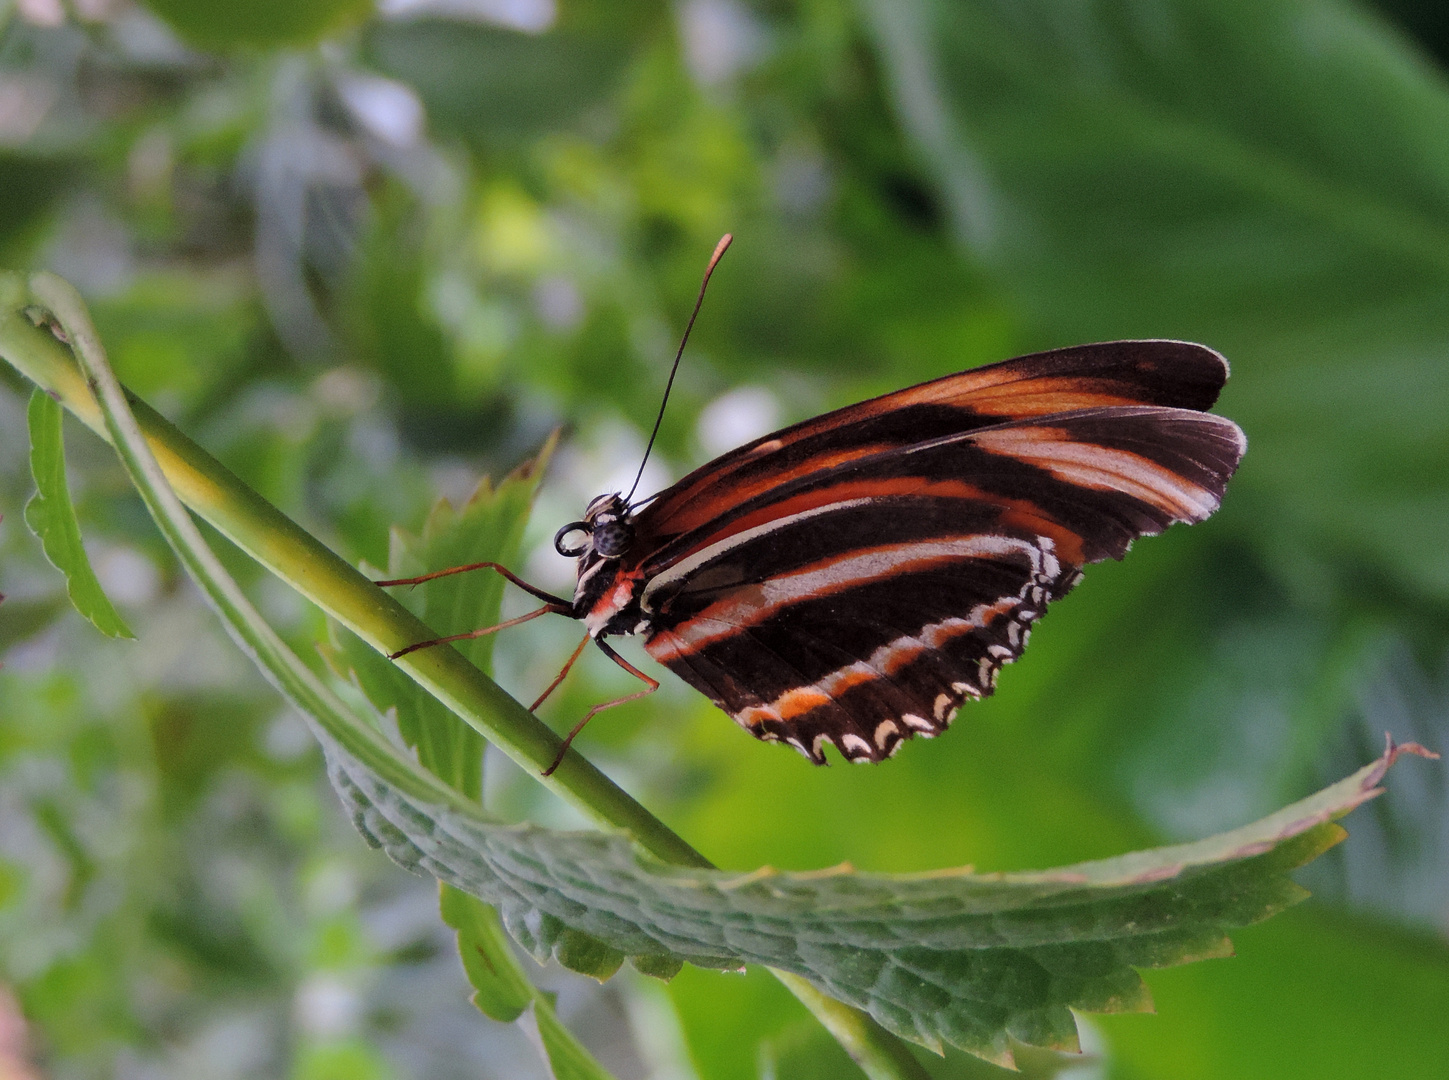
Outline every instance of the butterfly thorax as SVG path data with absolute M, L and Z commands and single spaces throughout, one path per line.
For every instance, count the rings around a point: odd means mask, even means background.
M 648 622 L 640 606 L 644 580 L 636 561 L 628 558 L 634 539 L 633 521 L 626 503 L 618 493 L 599 496 L 589 504 L 582 520 L 568 524 L 556 534 L 555 545 L 560 554 L 578 558 L 577 578 L 573 600 L 574 617 L 582 619 L 592 637 L 635 634 L 648 628 Z

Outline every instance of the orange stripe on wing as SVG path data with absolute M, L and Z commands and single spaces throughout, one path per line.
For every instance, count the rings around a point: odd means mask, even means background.
M 1000 508 L 1002 530 L 1015 535 L 1050 537 L 1060 557 L 1069 562 L 1081 562 L 1083 558 L 1083 539 L 1076 532 L 1047 515 L 1043 509 L 1030 500 L 1009 498 L 986 491 L 972 484 L 957 480 L 932 480 L 921 477 L 908 476 L 894 478 L 845 481 L 808 490 L 786 499 L 766 504 L 753 512 L 735 519 L 715 532 L 701 536 L 689 548 L 670 550 L 649 569 L 656 572 L 664 566 L 672 565 L 747 531 L 824 507 L 867 499 L 912 498 L 943 498 L 969 500 Z
M 1121 386 L 1108 380 L 1077 376 L 1023 378 L 1019 374 L 1004 371 L 991 373 L 992 379 L 984 373 L 968 372 L 959 377 L 926 384 L 891 395 L 893 408 L 921 404 L 946 405 L 969 410 L 978 415 L 1020 419 L 1090 408 L 1141 404 L 1140 398 L 1125 394 Z
M 723 506 L 737 505 L 762 490 L 757 484 L 736 487 L 731 480 L 747 464 L 806 439 L 830 435 L 835 446 L 851 443 L 851 426 L 911 405 L 942 405 L 962 409 L 964 422 L 970 415 L 1025 419 L 1090 408 L 1149 404 L 1203 410 L 1211 406 L 1228 373 L 1225 360 L 1211 350 L 1189 343 L 1169 341 L 1127 341 L 1075 347 L 1022 357 L 954 374 L 866 401 L 793 425 L 712 461 L 663 493 L 651 510 L 661 534 L 679 534 L 699 527 Z M 818 462 L 775 471 L 775 483 L 820 466 Z M 866 453 L 893 447 L 873 446 L 860 451 Z M 702 500 L 709 510 L 692 504 Z M 963 431 L 978 425 L 963 423 Z
M 674 534 L 692 531 L 719 516 L 722 509 L 740 505 L 787 482 L 812 473 L 820 472 L 892 448 L 885 444 L 868 444 L 817 454 L 788 468 L 779 468 L 746 480 L 735 477 L 736 469 L 708 474 L 695 481 L 670 492 L 645 511 L 651 526 L 663 532 Z
M 906 444 L 873 443 L 818 454 L 795 464 L 746 481 L 735 479 L 738 469 L 749 461 L 845 422 L 857 422 L 911 405 L 943 405 L 963 410 L 963 431 L 969 429 L 968 418 L 979 416 L 1021 419 L 1080 409 L 1135 404 L 1137 400 L 1113 389 L 1109 381 L 1085 378 L 1023 378 L 1019 373 L 997 372 L 991 376 L 969 372 L 893 393 L 834 414 L 750 449 L 728 468 L 712 472 L 668 494 L 668 500 L 653 511 L 662 529 L 673 534 L 694 530 L 718 515 L 720 504 L 739 505 L 786 482 L 873 454 L 899 448 Z
M 793 719 L 828 703 L 852 687 L 876 680 L 881 677 L 878 672 L 866 669 L 861 665 L 854 665 L 834 673 L 819 683 L 785 692 L 770 707 L 783 719 Z
M 788 690 L 771 702 L 744 708 L 733 714 L 738 722 L 752 731 L 761 721 L 788 721 L 797 719 L 838 699 L 853 687 L 895 676 L 923 654 L 942 648 L 953 638 L 988 626 L 1021 605 L 1021 598 L 1012 596 L 990 605 L 979 605 L 965 618 L 954 617 L 924 627 L 914 636 L 902 636 L 877 649 L 866 659 L 835 670 L 812 684 Z M 955 691 L 957 701 L 969 691 Z

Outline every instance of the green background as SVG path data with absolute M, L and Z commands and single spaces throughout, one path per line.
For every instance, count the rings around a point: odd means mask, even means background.
M 727 867 L 1038 868 L 1201 835 L 1249 821 L 1369 760 L 1386 731 L 1444 750 L 1449 723 L 1449 92 L 1441 66 L 1449 35 L 1437 11 L 1281 0 L 998 0 L 454 6 L 447 17 L 333 2 L 251 5 L 161 1 L 0 9 L 0 247 L 9 266 L 53 268 L 83 289 L 121 378 L 348 559 L 386 566 L 390 524 L 416 529 L 436 497 L 463 498 L 484 471 L 501 475 L 564 426 L 518 569 L 546 588 L 569 587 L 548 541 L 592 496 L 630 481 L 705 259 L 722 231 L 736 234 L 699 321 L 646 483 L 666 483 L 736 439 L 876 392 L 1034 349 L 1135 335 L 1198 339 L 1228 354 L 1234 372 L 1219 408 L 1246 429 L 1250 450 L 1217 518 L 1140 544 L 1124 563 L 1101 566 L 1036 629 L 1031 650 L 949 734 L 873 769 L 812 769 L 791 752 L 755 743 L 678 681 L 593 723 L 580 746 L 710 858 Z M 139 641 L 107 641 L 65 607 L 64 586 L 26 529 L 25 388 L 6 371 L 0 406 L 0 974 L 44 1076 L 531 1077 L 545 1074 L 522 1033 L 474 1014 L 432 890 L 362 847 L 337 809 L 315 748 L 184 583 L 107 449 L 71 431 L 69 475 L 93 562 Z M 1449 783 L 1442 762 L 1396 768 L 1388 796 L 1349 819 L 1350 841 L 1302 875 L 1315 900 L 1236 937 L 1238 957 L 1149 975 L 1159 1015 L 1089 1019 L 1094 1075 L 1141 1078 L 1449 1076 Z M 688 970 L 666 989 L 626 976 L 601 987 L 550 969 L 561 1016 L 619 1077 L 840 1077 L 853 1068 L 773 979 Z M 494 660 L 503 685 L 529 701 L 573 648 L 577 628 L 561 619 L 500 638 Z M 500 815 L 574 824 L 530 779 L 490 752 L 484 798 Z M 311 658 L 319 616 L 224 548 L 265 613 Z M 592 656 L 543 713 L 558 728 L 629 680 Z M 986 1075 L 954 1055 L 941 1075 Z

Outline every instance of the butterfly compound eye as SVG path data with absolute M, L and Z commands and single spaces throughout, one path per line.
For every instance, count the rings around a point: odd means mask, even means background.
M 594 550 L 603 557 L 610 558 L 619 556 L 626 552 L 632 544 L 634 539 L 633 527 L 624 521 L 611 521 L 596 527 L 593 534 Z
M 554 542 L 556 551 L 561 555 L 567 557 L 576 557 L 582 554 L 587 549 L 590 535 L 590 527 L 586 522 L 576 521 L 563 526 L 556 534 Z

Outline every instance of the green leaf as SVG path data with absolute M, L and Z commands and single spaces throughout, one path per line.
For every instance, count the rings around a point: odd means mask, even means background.
M 553 444 L 551 440 L 538 456 L 494 487 L 486 477 L 460 508 L 441 498 L 433 507 L 419 535 L 395 528 L 392 534 L 387 578 L 398 578 L 481 561 L 511 564 L 518 553 L 533 497 Z M 333 644 L 322 649 L 335 671 L 352 676 L 379 713 L 393 711 L 402 740 L 418 752 L 420 763 L 466 797 L 480 799 L 484 739 L 389 660 L 350 632 L 334 625 Z M 443 637 L 498 623 L 505 582 L 496 572 L 484 569 L 450 576 L 410 589 L 401 586 L 393 590 Z M 494 638 L 490 635 L 455 645 L 482 670 L 489 671 Z
M 520 1025 L 537 1047 L 549 1065 L 556 1080 L 610 1080 L 610 1074 L 597 1063 L 559 1022 L 553 1009 L 540 999 L 535 999 L 530 1009 L 520 1019 Z
M 496 911 L 485 902 L 442 883 L 439 906 L 445 923 L 456 931 L 459 954 L 478 1010 L 498 1022 L 518 1022 L 558 1077 L 607 1078 L 607 1074 L 558 1020 L 551 1004 L 520 969 Z M 518 469 L 495 488 L 485 476 L 461 508 L 441 498 L 431 510 L 419 535 L 393 529 L 387 577 L 405 577 L 482 560 L 511 564 L 519 549 L 532 500 L 553 445 L 552 439 L 537 458 Z M 475 803 L 481 798 L 481 768 L 484 740 L 390 661 L 346 629 L 334 626 L 335 645 L 323 651 L 336 670 L 350 675 L 379 712 L 392 712 L 403 741 L 418 752 L 419 763 Z M 406 598 L 429 625 L 445 636 L 497 623 L 505 581 L 491 570 L 477 570 L 426 583 Z M 589 936 L 573 933 L 560 942 L 559 955 L 564 966 L 604 979 L 616 972 L 624 957 Z M 494 640 L 489 636 L 458 644 L 474 663 L 487 670 Z
M 440 910 L 445 923 L 456 931 L 459 951 L 468 979 L 475 991 L 471 1001 L 482 1013 L 495 1020 L 508 1023 L 517 1020 L 533 1000 L 536 990 L 517 968 L 496 911 L 474 897 L 444 884 L 440 886 Z
M 25 509 L 25 522 L 40 540 L 49 561 L 66 575 L 68 593 L 75 609 L 108 637 L 131 638 L 135 637 L 104 594 L 86 555 L 66 482 L 62 428 L 62 410 L 58 403 L 38 388 L 31 396 L 27 414 L 31 443 L 31 469 L 38 490 Z
M 392 710 L 402 740 L 417 752 L 420 763 L 459 792 L 472 799 L 480 799 L 484 739 L 424 691 L 399 668 L 345 628 L 333 626 L 333 643 L 319 647 L 337 673 L 351 676 L 369 700 L 383 714 Z
M 636 48 L 638 39 L 629 32 L 655 13 L 639 5 L 612 5 L 598 25 L 583 30 L 566 24 L 541 34 L 527 34 L 507 29 L 439 19 L 425 19 L 375 24 L 363 42 L 367 59 L 382 71 L 418 89 L 431 119 L 442 131 L 461 134 L 470 141 L 492 149 L 514 146 L 524 138 L 575 123 L 582 114 L 610 98 Z M 570 78 L 557 78 L 559 70 L 568 70 Z
M 362 21 L 373 9 L 373 0 L 249 0 L 239 3 L 229 0 L 145 0 L 146 5 L 185 38 L 198 46 L 221 49 L 309 44 L 348 25 Z
M 1234 367 L 1221 407 L 1246 430 L 1251 447 L 1224 507 L 1271 566 L 1322 565 L 1383 570 L 1411 595 L 1449 596 L 1449 442 L 1424 436 L 1440 429 L 1449 382 L 1449 162 L 1443 150 L 1449 99 L 1442 76 L 1361 5 L 1290 0 L 1177 0 L 1063 6 L 1058 0 L 870 0 L 864 5 L 899 117 L 931 170 L 960 240 L 993 265 L 1028 310 L 1039 344 L 1150 336 L 1200 339 L 1227 353 Z
M 550 997 L 534 986 L 520 968 L 495 910 L 477 899 L 444 883 L 440 888 L 443 920 L 457 931 L 458 948 L 468 978 L 475 991 L 471 1002 L 488 1017 L 503 1022 L 518 1022 L 559 1080 L 578 1077 L 582 1080 L 608 1080 L 609 1075 L 558 1020 Z
M 486 476 L 460 508 L 441 498 L 432 508 L 419 535 L 394 528 L 389 553 L 389 577 L 408 576 L 486 560 L 511 565 L 519 550 L 534 496 L 555 442 L 552 437 L 536 458 L 526 462 L 495 487 Z M 422 596 L 420 617 L 443 635 L 466 632 L 496 623 L 506 583 L 494 570 L 479 570 L 435 580 L 418 587 L 415 594 Z M 490 670 L 494 639 L 491 635 L 459 643 L 455 647 L 482 669 Z M 416 598 L 401 589 L 395 590 L 405 603 Z
M 541 961 L 553 957 L 597 974 L 613 955 L 672 956 L 706 967 L 735 968 L 753 962 L 799 974 L 832 997 L 865 1010 L 894 1033 L 935 1049 L 945 1042 L 1000 1063 L 1011 1061 L 1010 1040 L 1061 1049 L 1078 1047 L 1072 1011 L 1120 1012 L 1151 1008 L 1147 990 L 1135 970 L 1231 954 L 1226 929 L 1256 923 L 1307 895 L 1287 875 L 1343 838 L 1333 820 L 1377 793 L 1377 783 L 1399 752 L 1397 748 L 1342 782 L 1254 824 L 1204 840 L 1041 873 L 979 875 L 965 869 L 904 876 L 861 874 L 844 867 L 803 875 L 764 869 L 748 875 L 671 868 L 642 857 L 621 837 L 494 823 L 480 813 L 426 804 L 373 776 L 334 744 L 327 753 L 333 780 L 363 834 L 405 867 L 425 872 L 496 905 L 510 934 Z

